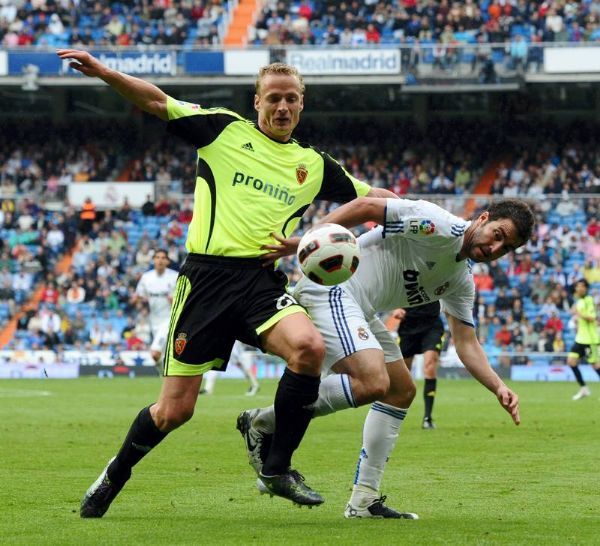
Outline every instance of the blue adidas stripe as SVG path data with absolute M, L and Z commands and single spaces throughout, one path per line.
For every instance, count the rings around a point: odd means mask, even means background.
M 400 420 L 404 420 L 407 414 L 407 411 L 399 409 L 395 409 L 391 407 L 384 405 L 378 402 L 374 402 L 371 407 L 375 411 L 377 411 L 388 415 Z
M 356 402 L 354 398 L 351 386 L 350 378 L 347 374 L 343 374 L 340 376 L 345 396 L 350 406 L 355 408 L 357 407 Z
M 345 357 L 356 352 L 356 349 L 351 335 L 349 326 L 346 320 L 341 300 L 342 294 L 342 289 L 336 286 L 330 290 L 329 301 L 334 324 L 343 348 Z

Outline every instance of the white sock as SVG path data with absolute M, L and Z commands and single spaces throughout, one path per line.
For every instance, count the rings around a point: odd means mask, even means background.
M 204 374 L 203 381 L 204 384 L 203 387 L 207 394 L 212 394 L 218 377 L 218 371 L 210 370 Z
M 314 403 L 314 413 L 313 418 L 330 414 L 345 409 L 356 406 L 351 386 L 350 377 L 346 374 L 332 374 L 322 380 L 319 387 L 319 394 L 318 398 Z M 253 421 L 253 426 L 261 432 L 268 434 L 274 433 L 275 423 L 275 419 L 274 406 L 261 409 Z
M 379 497 L 380 486 L 385 466 L 398 438 L 400 428 L 408 410 L 397 408 L 381 402 L 374 402 L 366 417 L 363 429 L 363 446 L 360 453 L 355 477 L 354 486 L 350 502 L 355 508 L 363 507 Z
M 352 390 L 350 377 L 346 374 L 333 374 L 322 379 L 319 388 L 319 394 L 318 399 L 313 403 L 314 411 L 314 417 L 324 416 L 351 407 L 355 408 L 356 404 Z

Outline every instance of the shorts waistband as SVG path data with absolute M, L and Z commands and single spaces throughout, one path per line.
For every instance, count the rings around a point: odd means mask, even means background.
M 258 258 L 249 258 L 239 257 L 219 256 L 193 253 L 189 253 L 186 259 L 186 262 L 201 264 L 205 264 L 218 266 L 226 268 L 247 269 L 265 269 L 263 261 Z

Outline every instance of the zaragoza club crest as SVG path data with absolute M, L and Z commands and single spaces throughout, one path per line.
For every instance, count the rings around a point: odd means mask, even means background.
M 308 175 L 308 171 L 305 165 L 303 164 L 299 164 L 296 169 L 296 177 L 297 181 L 300 185 L 304 183 Z
M 187 334 L 185 333 L 179 333 L 175 341 L 174 346 L 175 352 L 177 356 L 180 356 L 184 350 L 187 343 Z

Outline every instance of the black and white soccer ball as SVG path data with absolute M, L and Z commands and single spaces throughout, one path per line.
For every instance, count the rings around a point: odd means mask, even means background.
M 349 279 L 357 270 L 360 260 L 359 246 L 355 236 L 347 229 L 337 224 L 320 224 L 307 232 L 301 239 L 297 251 L 297 255 L 301 270 L 309 279 L 318 284 L 329 286 L 341 283 Z

